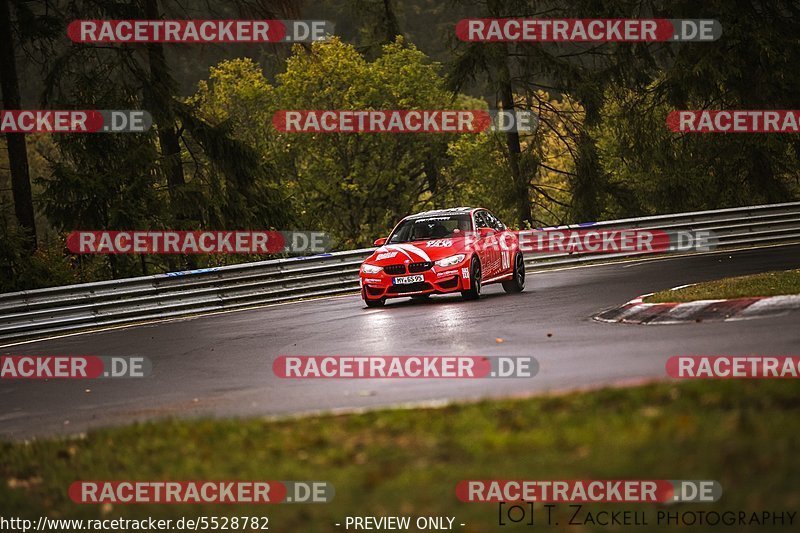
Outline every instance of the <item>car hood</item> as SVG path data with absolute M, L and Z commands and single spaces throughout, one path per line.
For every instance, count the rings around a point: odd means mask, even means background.
M 430 261 L 436 261 L 460 253 L 464 253 L 466 239 L 462 237 L 452 238 L 436 239 L 425 241 L 419 241 L 397 244 L 387 244 L 379 248 L 365 260 L 371 264 L 382 266 Z

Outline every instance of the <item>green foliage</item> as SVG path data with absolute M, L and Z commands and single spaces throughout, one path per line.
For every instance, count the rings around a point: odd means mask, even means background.
M 669 131 L 664 124 L 671 107 L 659 99 L 653 90 L 642 94 L 620 88 L 613 91 L 603 112 L 605 119 L 603 126 L 595 130 L 604 171 L 609 175 L 614 193 L 608 198 L 609 206 L 606 216 L 610 218 L 719 208 L 789 201 L 800 196 L 800 183 L 798 179 L 796 140 L 790 135 L 706 134 L 679 134 Z M 691 103 L 682 107 L 695 108 Z
M 514 220 L 515 214 L 503 200 L 511 194 L 511 184 L 507 176 L 502 149 L 503 140 L 501 135 L 492 135 L 479 135 L 463 136 L 450 144 L 448 154 L 452 162 L 445 170 L 447 179 L 458 188 L 452 195 L 452 204 L 480 205 L 491 210 L 503 220 Z M 457 201 L 456 196 L 461 196 L 462 202 Z
M 348 246 L 364 245 L 385 232 L 398 218 L 423 205 L 427 198 L 435 204 L 435 197 L 442 184 L 437 181 L 436 169 L 442 165 L 449 135 L 433 134 L 386 135 L 385 134 L 288 134 L 284 136 L 285 155 L 291 162 L 290 172 L 296 183 L 296 196 L 310 223 L 333 232 Z M 278 77 L 278 97 L 283 109 L 440 109 L 448 105 L 450 97 L 437 73 L 437 66 L 426 61 L 425 55 L 412 46 L 405 47 L 401 40 L 385 46 L 382 55 L 369 63 L 351 46 L 335 39 L 329 42 L 316 44 L 308 52 L 298 46 L 287 64 L 286 72 Z
M 626 184 L 635 196 L 634 207 L 622 197 L 615 198 L 615 213 L 635 214 L 672 212 L 789 201 L 800 196 L 800 174 L 797 163 L 798 147 L 796 135 L 764 134 L 673 134 L 664 125 L 667 113 L 674 109 L 797 109 L 800 90 L 800 72 L 794 67 L 800 59 L 800 44 L 794 35 L 800 13 L 782 0 L 762 0 L 751 3 L 733 3 L 720 0 L 699 3 L 686 0 L 671 0 L 657 3 L 655 14 L 679 14 L 685 18 L 714 18 L 722 22 L 723 34 L 719 41 L 648 47 L 653 61 L 647 63 L 644 48 L 631 63 L 642 67 L 638 81 L 627 77 L 621 79 L 624 85 L 608 92 L 607 105 L 604 111 L 606 130 L 600 132 L 606 166 L 617 184 Z
M 538 8 L 551 17 L 640 17 L 641 3 L 634 0 L 579 0 L 541 5 L 520 0 L 460 1 L 451 6 L 426 0 L 407 2 L 364 0 L 326 0 L 313 11 L 333 20 L 343 37 L 306 46 L 245 49 L 164 46 L 166 61 L 154 61 L 149 47 L 87 46 L 70 43 L 61 30 L 74 18 L 141 18 L 143 5 L 135 2 L 100 3 L 88 1 L 32 3 L 14 0 L 12 28 L 20 56 L 33 59 L 30 65 L 18 64 L 23 99 L 40 93 L 47 108 L 150 109 L 156 121 L 153 131 L 142 135 L 58 135 L 43 143 L 38 135 L 27 138 L 39 234 L 47 236 L 76 229 L 239 228 L 319 229 L 332 233 L 342 249 L 368 245 L 409 211 L 454 205 L 483 205 L 514 225 L 530 203 L 535 224 L 546 225 L 800 199 L 800 142 L 795 135 L 674 134 L 665 127 L 665 114 L 674 109 L 797 109 L 800 105 L 800 43 L 795 36 L 800 13 L 792 1 L 770 0 L 750 2 L 658 0 L 649 4 L 654 17 L 715 18 L 723 24 L 723 38 L 713 43 L 609 43 L 603 44 L 459 43 L 452 34 L 453 23 L 464 16 L 533 16 Z M 496 108 L 510 84 L 514 105 L 535 111 L 542 119 L 538 131 L 522 136 L 517 172 L 502 135 L 380 134 L 284 134 L 271 127 L 272 116 L 279 109 L 377 109 Z M 118 256 L 55 259 L 60 247 L 41 242 L 54 272 L 51 282 L 22 280 L 23 272 L 33 272 L 16 243 L 13 203 L 0 204 L 6 225 L 0 245 L 9 288 L 61 282 L 61 271 L 81 279 L 173 270 L 196 264 L 184 258 Z M 250 257 L 200 257 L 197 267 L 251 259 Z M 232 16 L 258 6 L 208 4 Z M 166 17 L 181 18 L 182 5 L 156 3 Z M 182 97 L 209 65 L 214 65 L 191 97 Z M 281 12 L 299 7 L 291 1 L 269 6 Z M 446 69 L 428 57 L 445 60 Z M 255 59 L 231 56 L 252 53 Z
M 644 301 L 650 303 L 677 302 L 690 302 L 700 300 L 745 298 L 750 297 L 764 297 L 784 295 L 800 295 L 800 270 L 796 270 L 774 271 L 742 276 L 732 277 L 689 285 L 676 290 L 671 289 L 657 292 L 645 298 Z
M 512 71 L 514 91 L 522 101 L 544 100 L 535 93 L 545 86 L 552 96 L 567 97 L 581 106 L 585 117 L 566 132 L 563 141 L 573 148 L 566 165 L 557 168 L 568 176 L 568 219 L 573 222 L 660 213 L 788 201 L 800 197 L 800 174 L 797 163 L 800 146 L 795 135 L 674 135 L 665 126 L 665 116 L 672 109 L 796 109 L 800 102 L 800 72 L 794 67 L 800 60 L 800 44 L 794 35 L 800 13 L 791 1 L 763 0 L 751 3 L 715 1 L 664 0 L 652 3 L 653 16 L 667 18 L 714 18 L 723 24 L 723 38 L 711 43 L 587 44 L 455 44 L 449 70 L 453 87 L 475 86 L 487 78 L 498 84 L 506 67 Z M 628 0 L 554 2 L 547 12 L 552 17 L 640 17 L 640 3 Z M 480 5 L 486 16 L 531 16 L 529 4 L 515 0 L 496 0 Z M 567 111 L 555 109 L 568 122 Z M 527 176 L 536 187 L 537 175 Z
M 227 124 L 235 137 L 246 143 L 260 155 L 266 171 L 278 181 L 297 207 L 297 222 L 307 228 L 328 230 L 344 247 L 367 246 L 376 236 L 383 235 L 397 219 L 416 209 L 452 200 L 452 190 L 442 170 L 449 160 L 446 146 L 456 136 L 444 134 L 347 134 L 280 133 L 271 127 L 271 118 L 276 110 L 346 109 L 439 109 L 451 107 L 452 95 L 445 88 L 436 63 L 429 62 L 423 53 L 400 39 L 383 47 L 381 55 L 370 62 L 354 48 L 338 39 L 306 47 L 296 46 L 275 86 L 268 83 L 256 64 L 248 60 L 235 60 L 222 63 L 211 70 L 209 80 L 200 83 L 197 92 L 189 101 L 203 117 L 218 124 Z M 473 105 L 474 101 L 456 100 L 456 106 Z
M 205 183 L 209 193 L 209 218 L 211 226 L 222 227 L 227 223 L 236 227 L 257 229 L 270 228 L 284 229 L 295 219 L 291 199 L 283 186 L 283 180 L 271 155 L 277 151 L 267 128 L 275 107 L 274 90 L 267 81 L 258 65 L 250 59 L 243 58 L 224 62 L 211 69 L 209 79 L 200 82 L 196 92 L 181 109 L 182 120 L 191 134 L 186 150 L 190 153 L 194 172 Z M 200 154 L 196 156 L 194 148 L 200 148 Z
M 497 531 L 497 506 L 460 503 L 453 488 L 464 479 L 641 479 L 715 479 L 726 490 L 721 501 L 701 504 L 704 512 L 795 509 L 799 493 L 796 480 L 800 472 L 796 435 L 800 428 L 797 380 L 712 380 L 701 382 L 669 383 L 522 399 L 509 399 L 452 405 L 439 409 L 400 409 L 272 421 L 260 419 L 165 420 L 92 431 L 80 438 L 58 438 L 0 443 L 1 497 L 7 514 L 35 520 L 39 516 L 79 518 L 166 518 L 268 514 L 272 531 L 328 532 L 342 516 L 381 515 L 399 510 L 421 516 L 456 516 L 469 527 L 463 531 Z M 337 488 L 332 505 L 273 505 L 266 514 L 257 506 L 203 505 L 75 505 L 64 488 L 77 479 L 273 479 L 326 480 Z M 654 525 L 657 510 L 697 512 L 698 503 L 664 505 L 587 503 L 583 512 L 637 509 Z M 573 510 L 564 504 L 553 513 L 563 526 L 544 527 L 548 531 L 609 531 L 608 526 L 587 524 L 579 529 L 566 525 Z M 510 532 L 542 529 L 538 526 L 507 527 Z
M 63 238 L 46 236 L 40 241 L 38 249 L 32 254 L 27 251 L 25 239 L 21 229 L 14 223 L 4 217 L 0 219 L 0 292 L 11 292 L 54 285 L 64 285 L 82 281 L 83 268 L 76 269 L 72 259 L 64 253 L 65 243 Z

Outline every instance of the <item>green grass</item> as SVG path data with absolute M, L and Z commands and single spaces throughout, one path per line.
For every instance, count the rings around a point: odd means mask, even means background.
M 163 421 L 95 431 L 80 439 L 0 443 L 1 516 L 86 518 L 269 515 L 274 531 L 346 531 L 333 525 L 348 515 L 449 515 L 468 525 L 455 530 L 466 532 L 521 530 L 513 527 L 497 528 L 497 505 L 459 503 L 453 489 L 461 479 L 501 478 L 534 479 L 717 479 L 724 489 L 722 500 L 714 504 L 682 504 L 669 510 L 797 510 L 800 506 L 800 387 L 793 381 L 720 381 L 671 383 L 520 400 L 485 402 L 427 410 L 395 410 L 281 421 L 247 420 Z M 336 500 L 328 505 L 220 506 L 130 505 L 109 507 L 73 504 L 65 494 L 70 483 L 82 479 L 221 479 L 328 480 L 336 486 Z M 536 530 L 573 531 L 642 530 L 634 527 L 567 527 L 568 506 L 559 505 L 563 525 L 550 528 L 537 524 Z M 644 510 L 654 521 L 656 506 L 630 503 L 592 508 Z
M 709 299 L 725 299 L 745 297 L 770 296 L 793 294 L 800 294 L 800 270 L 790 270 L 763 273 L 745 276 L 725 278 L 718 280 L 694 285 L 675 290 L 667 290 L 658 292 L 644 299 L 648 303 L 685 302 Z

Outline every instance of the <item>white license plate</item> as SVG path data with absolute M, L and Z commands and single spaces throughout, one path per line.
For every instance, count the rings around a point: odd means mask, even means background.
M 398 284 L 409 284 L 416 283 L 424 281 L 424 275 L 413 275 L 411 276 L 397 277 L 393 278 L 393 283 L 397 285 Z

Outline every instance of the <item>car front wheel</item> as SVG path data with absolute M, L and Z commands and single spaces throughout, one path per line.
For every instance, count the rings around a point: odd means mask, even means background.
M 465 291 L 461 291 L 462 298 L 466 300 L 476 300 L 480 298 L 481 288 L 482 271 L 480 262 L 477 257 L 473 256 L 470 266 L 470 288 Z
M 364 301 L 367 307 L 372 308 L 380 307 L 384 306 L 385 302 L 386 302 L 386 298 L 373 299 L 365 298 Z
M 366 296 L 366 289 L 362 287 L 361 294 L 362 298 L 366 306 L 370 308 L 381 307 L 385 304 L 386 300 L 385 297 L 377 299 L 371 299 Z

